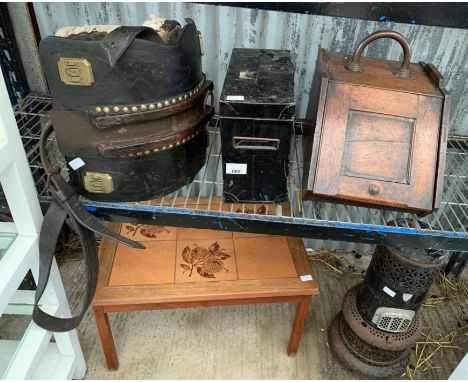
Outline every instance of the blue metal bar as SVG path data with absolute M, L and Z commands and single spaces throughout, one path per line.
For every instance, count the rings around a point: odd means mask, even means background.
M 85 208 L 99 218 L 110 221 L 166 225 L 219 230 L 229 230 L 243 232 L 262 233 L 293 236 L 326 240 L 335 240 L 397 246 L 406 246 L 423 248 L 468 251 L 468 234 L 458 232 L 429 230 L 392 226 L 385 226 L 329 221 L 280 216 L 237 213 L 222 211 L 193 210 L 175 207 L 134 205 L 115 203 L 103 203 L 85 202 Z

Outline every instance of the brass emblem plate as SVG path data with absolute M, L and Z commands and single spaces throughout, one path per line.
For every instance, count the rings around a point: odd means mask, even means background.
M 86 86 L 91 86 L 94 82 L 92 68 L 90 63 L 87 59 L 83 58 L 69 58 L 61 57 L 57 63 L 61 81 L 67 85 Z
M 114 190 L 113 179 L 109 174 L 101 173 L 90 172 L 86 172 L 84 178 L 84 187 L 88 192 L 97 193 L 110 193 Z

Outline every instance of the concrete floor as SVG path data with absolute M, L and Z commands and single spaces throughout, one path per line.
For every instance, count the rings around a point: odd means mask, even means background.
M 343 296 L 348 289 L 363 278 L 350 272 L 344 276 L 339 276 L 326 270 L 324 266 L 313 264 L 322 294 L 313 299 L 300 348 L 296 357 L 288 357 L 286 351 L 295 308 L 292 304 L 278 304 L 204 308 L 111 314 L 110 319 L 120 363 L 119 371 L 111 372 L 107 370 L 92 311 L 88 312 L 78 330 L 83 350 L 88 366 L 86 379 L 355 379 L 357 376 L 344 369 L 330 354 L 327 342 L 327 328 L 333 317 L 339 310 Z M 417 377 L 427 379 L 446 379 L 451 373 L 468 349 L 465 342 L 467 329 L 467 300 L 465 296 L 460 296 L 437 308 L 423 308 L 422 313 L 426 329 L 448 334 L 457 329 L 461 334 L 456 338 L 461 349 L 450 349 L 435 356 L 435 362 L 442 368 L 430 370 Z M 83 275 L 82 263 L 75 261 L 67 261 L 60 264 L 62 276 L 68 286 L 70 300 L 73 311 L 77 311 L 81 300 L 81 293 L 75 287 L 81 283 Z M 0 338 L 16 337 L 29 318 L 13 316 L 0 319 Z M 361 267 L 370 260 L 364 257 L 357 261 Z

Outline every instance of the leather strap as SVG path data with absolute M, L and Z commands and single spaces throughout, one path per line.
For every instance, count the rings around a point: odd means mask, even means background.
M 116 157 L 141 156 L 148 155 L 156 150 L 161 150 L 176 147 L 193 138 L 201 132 L 205 130 L 205 124 L 214 116 L 214 98 L 211 90 L 213 85 L 210 80 L 210 86 L 205 92 L 203 102 L 204 106 L 202 111 L 198 110 L 198 114 L 197 118 L 191 121 L 186 119 L 187 128 L 179 133 L 172 132 L 171 134 L 165 134 L 165 136 L 161 133 L 154 135 L 145 136 L 122 142 L 111 142 L 107 144 L 101 143 L 97 144 L 97 149 L 100 155 L 107 158 Z M 206 104 L 207 98 L 211 98 L 210 106 Z
M 109 63 L 112 69 L 114 68 L 120 57 L 124 54 L 126 50 L 137 37 L 143 38 L 152 41 L 163 42 L 155 30 L 149 27 L 139 26 L 134 27 L 128 26 L 121 26 L 108 33 L 100 42 L 101 47 L 107 52 Z
M 40 253 L 39 272 L 39 278 L 35 297 L 35 301 L 32 318 L 36 324 L 45 329 L 56 332 L 63 332 L 71 330 L 78 326 L 91 303 L 96 289 L 99 268 L 98 263 L 97 249 L 93 232 L 83 227 L 72 217 L 70 219 L 80 240 L 86 265 L 86 275 L 85 294 L 80 313 L 72 318 L 65 318 L 53 316 L 43 311 L 38 304 L 44 292 L 47 285 L 53 260 L 57 240 L 64 222 L 68 215 L 67 209 L 54 200 L 51 204 L 45 216 L 40 235 L 39 248 Z
M 102 129 L 139 122 L 142 122 L 154 120 L 169 116 L 183 111 L 193 107 L 204 100 L 207 96 L 207 92 L 212 92 L 213 88 L 213 82 L 205 80 L 199 92 L 194 96 L 170 106 L 159 109 L 133 112 L 128 114 L 107 115 L 101 116 L 93 114 L 90 117 L 94 124 L 98 129 Z M 178 99 L 177 95 L 174 99 Z
M 74 329 L 78 326 L 91 303 L 95 292 L 98 278 L 98 260 L 96 240 L 94 232 L 132 247 L 143 249 L 143 245 L 111 231 L 100 223 L 82 207 L 78 195 L 51 164 L 47 157 L 45 145 L 53 129 L 50 123 L 43 128 L 40 140 L 40 150 L 41 160 L 48 178 L 48 187 L 54 197 L 45 216 L 41 229 L 39 243 L 39 278 L 35 296 L 35 302 L 32 316 L 35 323 L 44 329 L 55 332 L 64 332 Z M 81 311 L 77 316 L 66 318 L 53 316 L 43 311 L 39 306 L 39 302 L 47 286 L 58 237 L 65 221 L 69 223 L 78 236 L 82 247 L 86 270 L 85 295 Z

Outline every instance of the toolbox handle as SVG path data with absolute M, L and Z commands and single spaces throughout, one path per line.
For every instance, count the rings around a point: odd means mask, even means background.
M 232 138 L 233 146 L 234 148 L 240 150 L 240 149 L 251 150 L 266 150 L 275 151 L 279 150 L 280 140 L 276 138 L 247 137 L 245 136 L 235 136 Z
M 356 50 L 353 57 L 352 61 L 346 64 L 345 67 L 349 70 L 356 72 L 362 72 L 363 69 L 360 63 L 361 56 L 364 50 L 368 44 L 378 39 L 383 38 L 389 38 L 394 40 L 398 42 L 402 48 L 404 54 L 402 63 L 400 69 L 393 74 L 399 77 L 407 79 L 411 78 L 412 74 L 409 70 L 409 67 L 411 56 L 410 48 L 408 43 L 404 37 L 397 32 L 388 30 L 386 31 L 378 31 L 371 34 L 361 41 Z
M 211 113 L 214 109 L 214 96 L 212 90 L 212 88 L 210 88 L 205 94 L 204 101 L 205 109 L 205 113 L 207 114 Z M 207 102 L 208 98 L 210 99 L 210 102 L 207 106 Z M 208 105 L 208 110 L 207 108 Z

